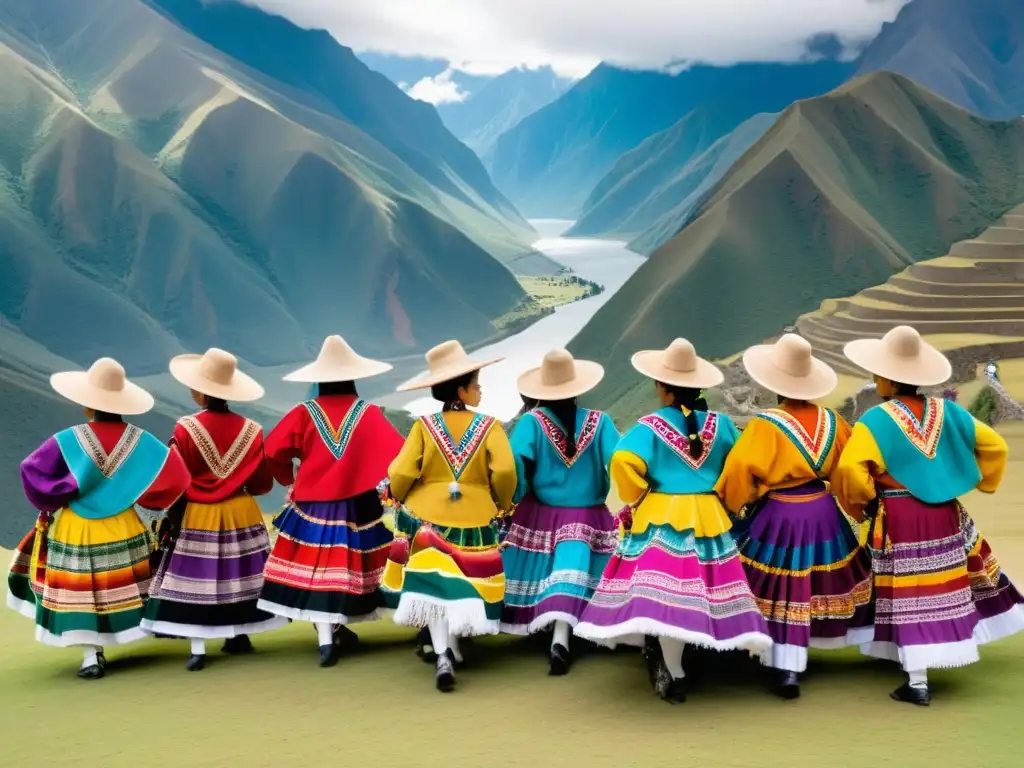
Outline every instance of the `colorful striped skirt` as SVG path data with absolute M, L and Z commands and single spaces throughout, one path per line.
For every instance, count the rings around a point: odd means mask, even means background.
M 19 543 L 14 553 L 8 575 L 7 607 L 30 619 L 35 619 L 37 602 L 42 593 L 45 582 L 45 575 L 47 552 L 47 538 L 46 531 L 34 526 Z M 34 556 L 36 560 L 36 565 L 34 578 L 29 578 Z M 38 545 L 38 551 L 33 552 Z
M 866 655 L 898 661 L 906 671 L 965 666 L 979 659 L 978 646 L 1024 630 L 1024 599 L 1000 568 L 987 542 L 980 536 L 971 518 L 957 500 L 941 505 L 927 505 L 903 491 L 884 492 L 876 516 L 864 527 L 874 570 L 875 612 L 873 640 L 861 646 Z
M 501 632 L 523 635 L 541 631 L 556 621 L 564 621 L 575 626 L 592 596 L 618 541 L 618 524 L 606 506 L 570 508 L 546 506 L 528 495 L 517 507 L 508 534 L 503 543 L 502 554 L 506 583 Z
M 858 543 L 850 524 L 824 483 L 816 482 L 798 488 L 772 492 L 754 512 L 744 533 L 737 536 L 737 544 L 754 597 L 767 623 L 773 642 L 772 650 L 761 658 L 764 663 L 777 669 L 802 673 L 807 667 L 808 647 L 831 649 L 864 642 L 872 638 L 870 556 Z
M 772 645 L 766 624 L 752 594 L 729 529 L 728 518 L 715 494 L 676 497 L 692 506 L 686 528 L 679 524 L 637 524 L 644 508 L 641 504 L 631 530 L 623 537 L 609 562 L 598 587 L 575 630 L 575 634 L 601 644 L 642 644 L 644 635 L 673 638 L 687 643 L 718 650 L 744 650 L 760 655 Z M 715 529 L 703 530 L 703 521 L 714 521 Z
M 202 639 L 225 638 L 262 632 L 284 626 L 288 620 L 259 610 L 257 604 L 263 583 L 263 572 L 269 553 L 269 537 L 259 506 L 251 496 L 242 495 L 214 504 L 189 503 L 185 510 L 180 533 L 172 548 L 164 554 L 153 582 L 142 626 L 148 631 L 167 636 Z
M 382 600 L 379 589 L 392 538 L 382 521 L 383 510 L 377 492 L 372 490 L 346 500 L 329 502 L 291 502 L 274 521 L 278 535 L 265 570 L 265 579 L 258 605 L 264 611 L 295 620 L 344 624 L 377 619 Z
M 394 622 L 401 625 L 423 627 L 436 621 L 446 621 L 451 634 L 458 636 L 498 634 L 505 588 L 505 581 L 496 527 L 492 525 L 474 528 L 439 527 L 418 519 L 403 509 L 396 513 L 395 532 L 381 586 L 386 606 L 395 610 Z
M 36 624 L 36 639 L 46 644 L 61 647 L 83 645 L 107 646 L 127 643 L 147 636 L 140 625 L 151 574 L 149 559 L 152 549 L 151 537 L 134 508 L 100 520 L 85 519 L 66 507 L 59 511 L 46 532 L 46 556 L 42 587 L 34 613 Z

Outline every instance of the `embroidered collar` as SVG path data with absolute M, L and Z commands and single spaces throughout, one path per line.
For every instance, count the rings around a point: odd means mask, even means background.
M 359 422 L 369 407 L 369 402 L 357 398 L 346 413 L 337 429 L 335 429 L 323 408 L 316 400 L 310 400 L 303 403 L 313 422 L 325 446 L 336 460 L 340 460 L 344 454 Z
M 710 454 L 717 435 L 718 417 L 717 413 L 709 411 L 706 415 L 705 421 L 700 433 L 702 444 L 701 454 L 695 458 L 689 454 L 689 438 L 664 418 L 656 414 L 651 414 L 640 419 L 639 423 L 648 427 L 682 460 L 694 470 L 699 470 Z
M 568 444 L 568 435 L 559 423 L 543 409 L 537 409 L 530 412 L 537 420 L 556 453 L 566 466 L 571 468 L 583 452 L 592 442 L 595 436 L 600 422 L 601 414 L 597 411 L 588 411 L 581 428 L 576 438 L 576 450 L 574 456 L 570 457 L 566 455 Z
M 897 399 L 889 400 L 881 405 L 882 410 L 893 420 L 907 439 L 928 459 L 935 458 L 944 421 L 945 400 L 927 397 L 923 401 L 923 418 L 919 421 L 909 406 Z
M 493 418 L 476 413 L 457 445 L 440 412 L 422 418 L 422 423 L 446 460 L 455 479 L 457 481 L 482 444 L 491 426 L 494 422 Z
M 112 451 L 108 454 L 104 449 L 99 439 L 88 425 L 79 425 L 73 428 L 75 436 L 83 450 L 107 479 L 111 478 L 133 451 L 138 443 L 143 431 L 134 425 L 126 424 L 122 434 Z
M 213 475 L 221 480 L 228 478 L 235 472 L 249 451 L 260 430 L 260 426 L 249 419 L 245 420 L 239 432 L 223 455 L 217 448 L 216 444 L 209 432 L 195 416 L 188 416 L 179 420 L 179 424 L 186 430 Z
M 837 428 L 837 419 L 832 411 L 818 407 L 817 420 L 813 435 L 808 433 L 797 418 L 783 409 L 770 409 L 760 413 L 757 417 L 767 421 L 780 429 L 787 438 L 793 443 L 816 473 L 820 473 L 834 444 Z

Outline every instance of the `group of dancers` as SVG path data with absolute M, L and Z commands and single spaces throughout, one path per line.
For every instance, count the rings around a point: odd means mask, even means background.
M 250 636 L 299 620 L 315 626 L 321 666 L 331 666 L 359 640 L 349 625 L 378 618 L 389 608 L 396 624 L 420 628 L 421 652 L 435 664 L 435 687 L 450 692 L 463 659 L 460 639 L 479 635 L 551 633 L 549 674 L 566 674 L 572 661 L 572 635 L 606 646 L 640 645 L 654 689 L 668 702 L 685 701 L 684 647 L 747 651 L 773 670 L 773 689 L 783 698 L 797 697 L 809 650 L 858 646 L 870 656 L 897 661 L 908 680 L 891 694 L 898 702 L 929 704 L 928 670 L 977 662 L 978 646 L 1024 629 L 1024 603 L 958 499 L 972 489 L 994 493 L 1006 468 L 1007 444 L 955 402 L 919 393 L 951 378 L 950 362 L 910 327 L 846 345 L 846 357 L 873 376 L 883 400 L 852 427 L 833 411 L 815 404 L 837 386 L 837 376 L 797 334 L 746 350 L 742 362 L 754 382 L 778 395 L 778 406 L 758 413 L 740 433 L 727 415 L 709 410 L 703 392 L 722 383 L 723 373 L 684 340 L 633 355 L 633 368 L 653 382 L 661 407 L 620 435 L 608 415 L 577 405 L 603 379 L 603 367 L 556 349 L 517 380 L 525 405 L 508 438 L 501 423 L 474 410 L 482 400 L 478 372 L 498 360 L 474 360 L 453 340 L 426 353 L 427 372 L 399 389 L 429 389 L 442 410 L 417 420 L 404 440 L 377 407 L 359 398 L 355 382 L 388 371 L 390 365 L 360 356 L 338 335 L 326 339 L 317 360 L 284 378 L 316 385 L 316 396 L 292 409 L 269 434 L 229 406 L 259 399 L 264 390 L 222 349 L 175 357 L 169 367 L 202 410 L 179 420 L 168 444 L 123 419 L 152 409 L 153 397 L 128 379 L 116 360 L 101 358 L 87 371 L 54 374 L 52 389 L 85 409 L 88 422 L 51 436 L 20 465 L 25 494 L 41 514 L 15 553 L 8 580 L 8 605 L 34 621 L 38 641 L 84 649 L 79 677 L 96 680 L 106 674 L 105 648 L 153 635 L 189 640 L 188 670 L 204 669 L 208 640 L 221 640 L 228 655 L 252 651 Z M 256 499 L 276 482 L 289 488 L 273 548 Z M 153 536 L 135 509 L 164 510 Z M 605 504 L 612 486 L 625 507 L 616 515 Z

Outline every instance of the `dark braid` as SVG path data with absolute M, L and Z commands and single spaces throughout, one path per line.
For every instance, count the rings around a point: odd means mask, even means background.
M 316 396 L 342 395 L 359 396 L 354 381 L 333 381 L 331 382 L 321 382 L 316 385 Z
M 576 427 L 577 405 L 575 398 L 550 401 L 542 401 L 538 403 L 538 407 L 544 407 L 551 411 L 563 428 L 567 436 L 567 442 L 565 454 L 567 458 L 573 458 L 576 453 Z
M 220 413 L 226 413 L 230 411 L 229 406 L 227 401 L 221 398 L 212 397 L 207 395 L 204 409 L 208 411 Z
M 93 410 L 93 422 L 99 422 L 116 423 L 124 421 L 122 415 L 97 410 Z
M 697 416 L 697 411 L 708 411 L 708 405 L 702 390 L 686 387 L 681 387 L 660 382 L 663 389 L 673 396 L 673 403 L 676 407 L 685 408 L 689 411 L 684 415 L 690 456 L 697 459 L 703 453 L 703 442 L 699 432 L 699 426 Z

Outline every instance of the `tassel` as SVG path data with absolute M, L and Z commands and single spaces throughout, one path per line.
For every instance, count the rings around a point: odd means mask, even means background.
M 458 481 L 453 480 L 453 481 L 449 483 L 448 489 L 451 500 L 456 501 L 462 498 L 462 495 Z

